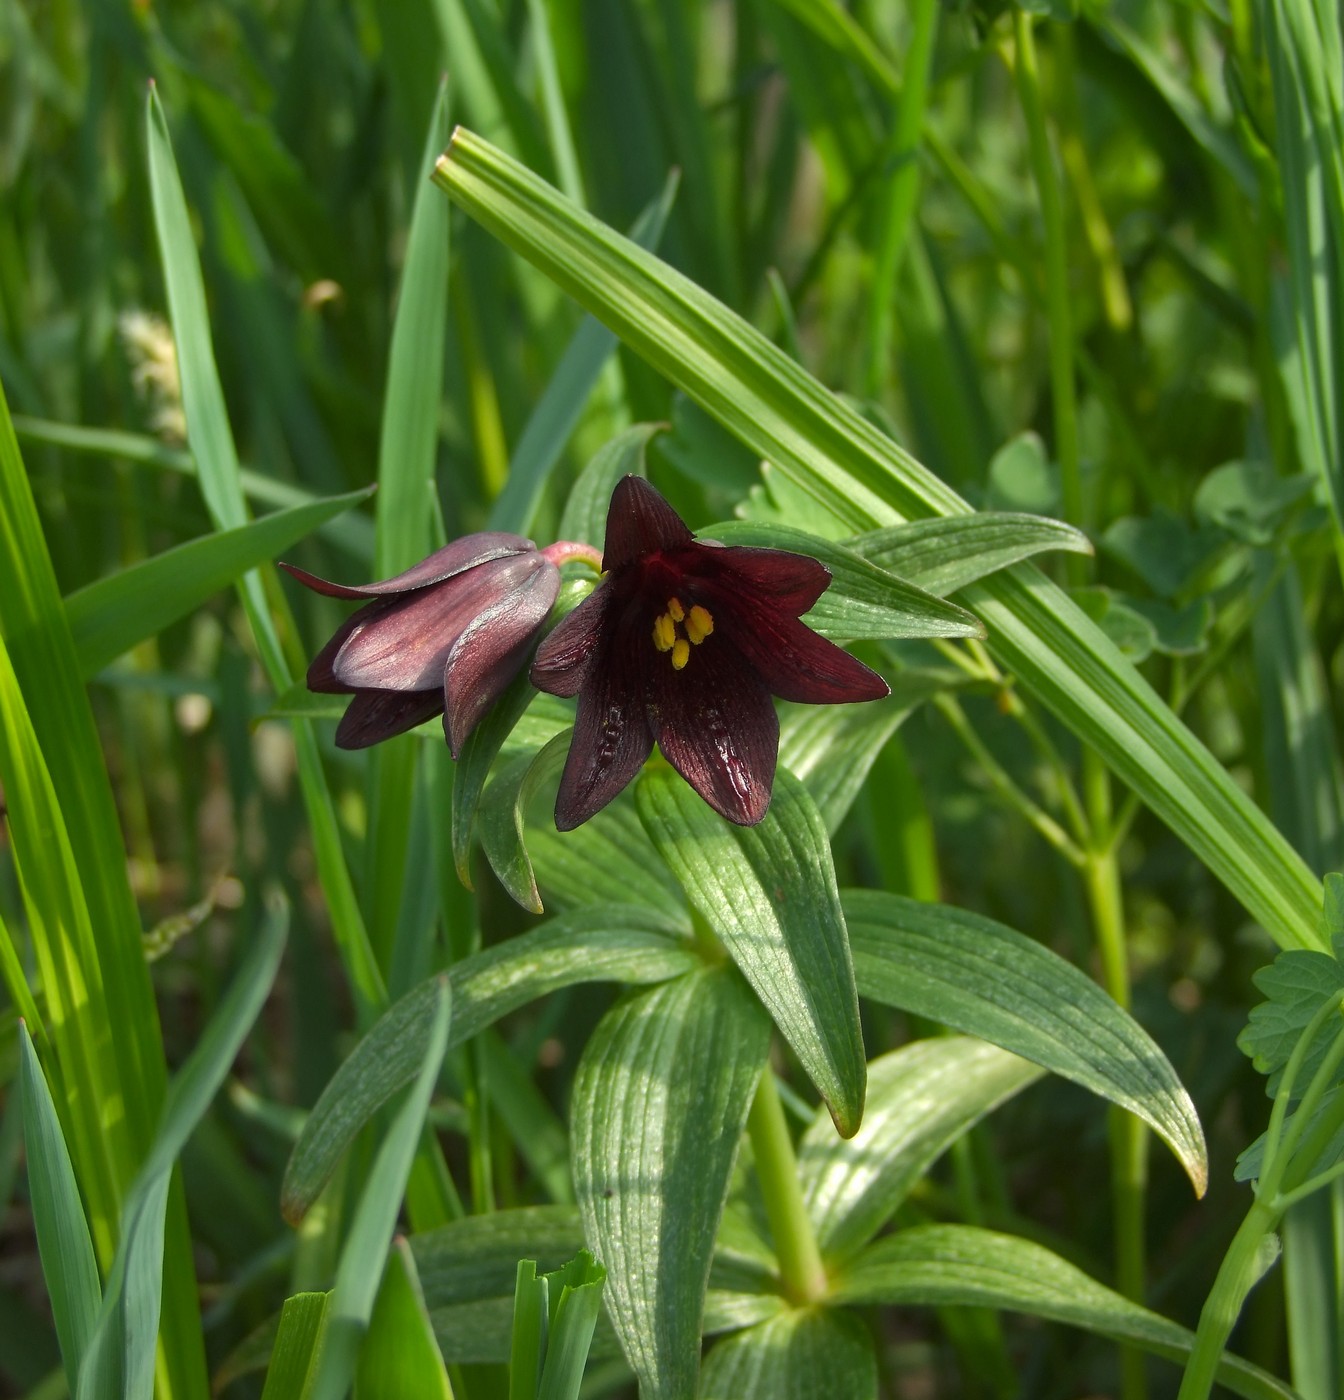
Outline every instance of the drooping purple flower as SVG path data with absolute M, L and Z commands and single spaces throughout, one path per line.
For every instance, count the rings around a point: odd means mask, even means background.
M 603 582 L 542 642 L 531 669 L 532 684 L 552 694 L 579 698 L 574 735 L 559 788 L 555 822 L 562 831 L 579 825 L 612 800 L 636 775 L 656 741 L 664 756 L 711 807 L 736 824 L 753 825 L 768 809 L 777 757 L 779 724 L 771 696 L 810 704 L 874 700 L 890 694 L 883 678 L 799 621 L 830 583 L 830 572 L 816 559 L 779 550 L 699 542 L 664 498 L 643 479 L 627 475 L 615 488 L 607 516 Z
M 442 712 L 446 739 L 455 759 L 472 730 L 522 667 L 557 597 L 560 571 L 531 541 L 508 533 L 486 532 L 460 538 L 391 580 L 355 587 L 328 582 L 287 564 L 281 566 L 302 583 L 327 596 L 370 601 L 346 620 L 313 661 L 307 673 L 308 689 L 321 693 L 350 693 L 354 697 L 337 729 L 336 743 L 347 750 L 365 747 L 404 732 Z

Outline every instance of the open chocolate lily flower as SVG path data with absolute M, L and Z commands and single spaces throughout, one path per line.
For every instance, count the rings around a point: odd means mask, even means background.
M 634 778 L 656 742 L 665 757 L 712 808 L 736 824 L 753 825 L 768 809 L 777 757 L 779 726 L 771 696 L 812 704 L 882 699 L 890 690 L 880 676 L 799 621 L 830 583 L 830 572 L 813 558 L 773 549 L 725 546 L 697 539 L 664 498 L 643 479 L 627 475 L 615 488 L 607 516 L 602 582 L 541 644 L 530 672 L 533 685 L 554 695 L 579 697 L 574 733 L 555 806 L 558 829 L 569 830 L 596 814 Z
M 354 697 L 336 731 L 338 747 L 360 749 L 404 732 L 442 712 L 449 748 L 455 759 L 471 731 L 520 670 L 558 595 L 559 569 L 532 541 L 508 533 L 486 532 L 460 538 L 389 581 L 354 587 L 328 582 L 289 565 L 280 566 L 305 585 L 330 597 L 371 600 L 346 620 L 313 661 L 307 673 L 308 689 L 321 693 L 351 693 Z

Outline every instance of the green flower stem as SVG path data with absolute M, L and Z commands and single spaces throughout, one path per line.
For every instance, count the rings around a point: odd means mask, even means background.
M 748 1132 L 753 1151 L 755 1168 L 774 1242 L 783 1283 L 790 1297 L 799 1304 L 813 1303 L 825 1295 L 827 1282 L 819 1247 L 802 1195 L 793 1145 L 771 1068 L 766 1064 L 748 1118 Z
M 1259 1281 L 1272 1259 L 1268 1254 L 1281 1212 L 1257 1199 L 1250 1208 L 1225 1255 L 1214 1284 L 1201 1311 L 1195 1342 L 1182 1381 L 1177 1400 L 1206 1400 L 1211 1393 L 1217 1369 L 1228 1339 L 1251 1288 Z
M 1074 337 L 1070 297 L 1068 249 L 1062 188 L 1048 132 L 1031 16 L 1020 8 L 1014 15 L 1015 60 L 1013 68 L 1028 133 L 1030 162 L 1039 198 L 1043 224 L 1055 457 L 1059 464 L 1064 518 L 1079 527 L 1087 523 L 1081 476 Z M 1129 983 L 1125 923 L 1117 860 L 1111 837 L 1113 819 L 1109 771 L 1097 753 L 1085 748 L 1082 760 L 1083 797 L 1091 838 L 1083 868 L 1086 888 L 1108 991 L 1122 1007 L 1129 1007 Z M 1145 1289 L 1146 1130 L 1138 1120 L 1113 1108 L 1109 1116 L 1117 1282 L 1122 1294 L 1141 1303 Z M 1143 1400 L 1148 1390 L 1142 1355 L 1135 1347 L 1121 1347 L 1122 1400 Z M 1066 579 L 1074 586 L 1086 579 L 1086 564 L 1073 554 L 1065 562 Z

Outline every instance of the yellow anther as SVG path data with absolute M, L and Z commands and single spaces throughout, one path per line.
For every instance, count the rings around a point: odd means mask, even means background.
M 686 666 L 690 655 L 690 646 L 685 638 L 677 638 L 672 649 L 671 661 L 674 669 L 679 671 Z
M 661 652 L 673 650 L 676 640 L 675 624 L 670 614 L 662 614 L 657 617 L 654 624 L 652 636 L 655 647 Z
M 682 604 L 675 596 L 668 600 L 667 607 L 668 614 L 674 622 L 680 623 L 684 620 L 685 614 Z
M 692 644 L 698 645 L 715 630 L 712 616 L 707 609 L 699 605 L 694 605 L 691 609 L 685 623 L 686 634 Z

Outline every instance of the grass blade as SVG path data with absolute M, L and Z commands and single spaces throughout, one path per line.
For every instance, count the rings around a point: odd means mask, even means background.
M 93 1331 L 102 1297 L 98 1270 L 75 1175 L 52 1097 L 26 1027 L 20 1024 L 20 1075 L 30 1200 L 42 1268 L 70 1393 L 74 1395 L 79 1369 Z

